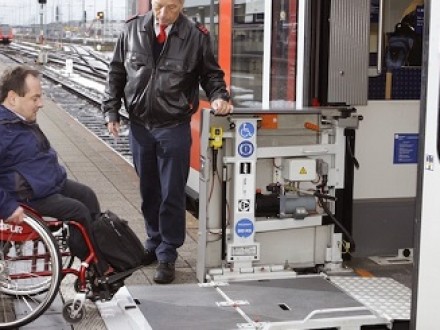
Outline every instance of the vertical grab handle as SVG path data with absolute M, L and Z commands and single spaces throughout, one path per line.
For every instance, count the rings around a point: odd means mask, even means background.
M 386 0 L 379 0 L 379 7 L 378 28 L 377 49 L 377 75 L 380 75 L 382 72 L 383 52 L 384 45 L 383 44 L 383 28 L 384 8 L 384 1 Z

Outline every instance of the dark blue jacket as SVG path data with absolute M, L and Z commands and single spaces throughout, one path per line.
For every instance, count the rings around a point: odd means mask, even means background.
M 37 124 L 24 121 L 11 111 L 0 105 L 0 218 L 6 218 L 10 216 L 18 206 L 18 202 L 24 202 L 42 198 L 60 192 L 66 181 L 66 170 L 59 164 L 57 154 Z

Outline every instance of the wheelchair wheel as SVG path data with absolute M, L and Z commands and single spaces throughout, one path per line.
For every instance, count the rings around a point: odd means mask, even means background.
M 72 299 L 66 302 L 63 307 L 62 313 L 65 320 L 70 323 L 73 324 L 80 322 L 85 316 L 85 307 L 83 306 L 80 307 L 80 304 Z
M 61 259 L 56 241 L 41 219 L 36 215 L 26 211 L 24 222 L 19 224 L 11 224 L 0 221 L 0 304 L 2 312 L 0 314 L 0 329 L 6 329 L 17 328 L 31 322 L 41 315 L 52 303 L 58 292 L 62 275 Z

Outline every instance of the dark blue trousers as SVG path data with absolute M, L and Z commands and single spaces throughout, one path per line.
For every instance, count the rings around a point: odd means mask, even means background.
M 130 144 L 135 168 L 140 180 L 140 189 L 142 200 L 142 209 L 148 237 L 145 246 L 149 251 L 155 251 L 159 261 L 168 262 L 174 262 L 177 258 L 177 248 L 184 243 L 186 231 L 186 204 L 185 188 L 189 171 L 191 138 L 190 123 L 184 123 L 173 127 L 149 129 L 135 123 L 131 123 L 130 132 Z

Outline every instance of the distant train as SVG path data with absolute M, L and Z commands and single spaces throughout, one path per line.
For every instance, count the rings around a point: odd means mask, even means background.
M 6 24 L 0 24 L 0 43 L 5 44 L 9 44 L 12 42 L 14 37 L 13 30 L 10 25 Z

